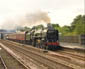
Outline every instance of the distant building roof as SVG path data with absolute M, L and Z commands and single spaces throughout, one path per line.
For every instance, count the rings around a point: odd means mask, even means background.
M 0 33 L 14 33 L 16 31 L 14 30 L 8 30 L 0 29 Z

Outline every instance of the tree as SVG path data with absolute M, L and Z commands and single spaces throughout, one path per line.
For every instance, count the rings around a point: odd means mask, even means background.
M 70 36 L 75 35 L 80 35 L 85 34 L 85 15 L 80 15 L 76 16 L 71 24 L 71 26 L 66 26 L 60 27 L 56 27 L 61 33 L 64 37 L 65 36 L 72 35 Z M 53 25 L 54 27 L 56 26 L 54 25 Z
M 85 15 L 84 15 L 78 20 L 77 20 L 74 30 L 75 33 L 76 31 L 76 34 L 81 35 L 81 34 L 85 34 Z
M 82 17 L 82 15 L 79 15 L 75 18 L 74 18 L 73 22 L 71 24 L 71 29 L 74 30 L 76 26 L 76 23 L 77 25 L 79 21 Z
M 37 30 L 40 29 L 44 28 L 44 26 L 42 25 L 38 25 L 36 26 L 35 26 Z
M 60 27 L 59 24 L 52 24 L 53 28 L 59 30 Z
M 70 26 L 66 26 L 66 25 L 60 28 L 61 35 L 65 36 L 68 35 L 69 32 L 70 34 L 71 30 Z
M 26 32 L 24 31 L 29 31 L 30 29 L 30 28 L 26 26 L 24 27 L 17 27 L 17 31 Z
M 31 29 L 29 27 L 25 26 L 24 29 L 24 31 L 29 31 Z

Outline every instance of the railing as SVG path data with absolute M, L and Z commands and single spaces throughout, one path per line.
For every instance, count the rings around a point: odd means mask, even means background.
M 85 45 L 85 33 L 84 35 L 76 36 L 61 36 L 59 37 L 59 41 L 62 42 L 73 43 L 77 43 L 81 45 Z

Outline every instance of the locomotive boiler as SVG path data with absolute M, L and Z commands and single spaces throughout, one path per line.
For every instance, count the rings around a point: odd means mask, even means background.
M 51 24 L 48 24 L 47 28 L 40 27 L 42 28 L 38 30 L 34 27 L 30 32 L 26 32 L 26 43 L 30 42 L 28 43 L 30 43 L 35 47 L 43 48 L 51 50 L 61 49 L 61 47 L 59 43 L 59 34 L 58 30 L 55 30 L 52 26 Z

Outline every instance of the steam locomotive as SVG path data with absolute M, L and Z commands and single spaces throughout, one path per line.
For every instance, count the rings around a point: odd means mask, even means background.
M 43 28 L 43 27 L 38 30 L 37 31 L 36 27 L 34 27 L 30 30 L 25 32 L 21 32 L 17 33 L 9 34 L 6 36 L 6 39 L 19 42 L 31 45 L 35 47 L 42 48 L 46 49 L 53 50 L 61 49 L 61 47 L 59 43 L 59 34 L 58 30 L 55 30 L 52 26 L 51 24 L 48 24 L 47 28 Z

